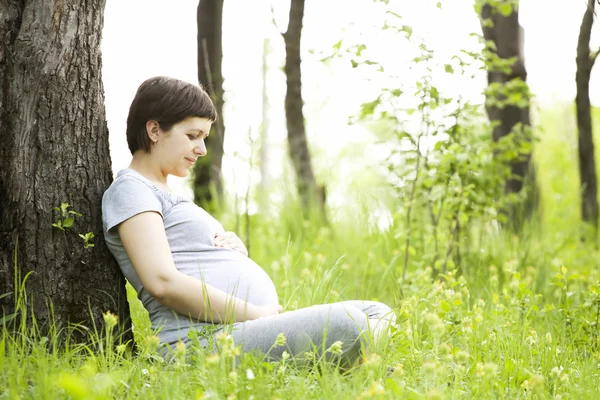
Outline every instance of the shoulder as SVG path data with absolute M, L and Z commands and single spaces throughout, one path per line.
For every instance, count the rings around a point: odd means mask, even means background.
M 145 211 L 155 211 L 163 215 L 163 201 L 157 188 L 148 180 L 131 170 L 123 170 L 118 173 L 116 178 L 104 193 L 102 199 L 102 213 L 106 230 L 109 230 L 117 224 L 132 216 Z

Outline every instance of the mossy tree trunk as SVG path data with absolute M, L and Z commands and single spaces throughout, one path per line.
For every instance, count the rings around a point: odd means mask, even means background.
M 72 323 L 81 323 L 89 328 L 102 327 L 102 313 L 110 310 L 118 315 L 121 327 L 131 328 L 126 296 L 125 280 L 103 240 L 101 214 L 101 198 L 112 179 L 107 123 L 105 118 L 100 46 L 105 0 L 76 1 L 0 0 L 0 165 L 0 294 L 14 293 L 0 300 L 1 311 L 6 315 L 14 313 L 15 281 L 31 273 L 26 281 L 28 309 L 33 309 L 38 324 L 44 333 L 54 321 L 58 330 Z M 81 213 L 70 228 L 58 229 L 51 225 L 65 219 L 52 208 L 68 202 L 73 210 Z M 84 242 L 77 234 L 94 233 L 93 246 L 84 250 Z M 84 334 L 78 336 L 79 341 L 87 339 Z M 129 328 L 126 339 L 132 336 Z M 14 255 L 18 265 L 15 269 Z
M 519 23 L 518 3 L 509 14 L 501 12 L 499 7 L 507 4 L 491 6 L 487 0 L 479 0 L 482 5 L 481 12 L 482 29 L 485 40 L 494 44 L 496 53 L 499 58 L 505 60 L 513 58 L 517 60 L 511 65 L 508 73 L 494 66 L 488 67 L 488 85 L 500 84 L 505 89 L 498 92 L 492 100 L 489 93 L 486 109 L 490 120 L 496 124 L 493 130 L 493 139 L 497 142 L 511 133 L 518 136 L 517 141 L 526 141 L 532 143 L 532 139 L 530 131 L 530 112 L 528 101 L 526 106 L 508 103 L 502 107 L 495 105 L 499 102 L 505 102 L 508 97 L 507 92 L 510 84 L 519 81 L 526 82 L 527 76 L 523 53 L 523 30 Z M 522 154 L 510 162 L 511 178 L 505 182 L 505 194 L 515 194 L 527 189 L 524 200 L 506 210 L 509 215 L 509 226 L 516 231 L 520 230 L 525 220 L 530 218 L 537 206 L 538 194 L 535 181 L 535 171 L 530 154 Z

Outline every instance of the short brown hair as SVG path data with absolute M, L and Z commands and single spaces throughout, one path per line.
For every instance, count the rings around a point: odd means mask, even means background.
M 162 76 L 146 79 L 139 87 L 129 109 L 126 133 L 128 146 L 132 154 L 139 149 L 150 152 L 151 144 L 146 129 L 146 123 L 150 120 L 156 120 L 162 130 L 167 131 L 174 125 L 188 117 L 195 117 L 206 118 L 214 122 L 217 118 L 216 109 L 206 91 L 202 87 L 178 79 Z

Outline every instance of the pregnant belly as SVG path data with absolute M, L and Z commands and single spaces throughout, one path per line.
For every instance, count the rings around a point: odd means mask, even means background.
M 270 304 L 278 304 L 278 298 L 274 284 L 266 272 L 257 264 L 249 258 L 233 250 L 220 248 L 198 253 L 173 254 L 174 260 L 177 267 L 181 272 L 199 279 L 209 285 L 213 286 L 249 303 L 259 306 Z

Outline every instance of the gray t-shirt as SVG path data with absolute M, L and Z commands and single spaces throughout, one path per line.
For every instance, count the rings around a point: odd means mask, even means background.
M 162 190 L 139 173 L 131 169 L 120 170 L 114 181 L 102 196 L 102 217 L 105 240 L 126 278 L 135 289 L 140 300 L 149 313 L 153 329 L 160 329 L 159 337 L 163 343 L 175 343 L 179 338 L 185 339 L 190 329 L 197 329 L 210 323 L 193 320 L 162 305 L 145 290 L 129 259 L 118 234 L 117 225 L 126 220 L 142 212 L 153 211 L 162 215 L 164 227 L 175 265 L 179 271 L 255 305 L 278 304 L 278 298 L 273 282 L 263 269 L 249 258 L 234 250 L 215 247 L 213 241 L 216 232 L 223 232 L 223 226 L 205 211 L 186 198 Z

